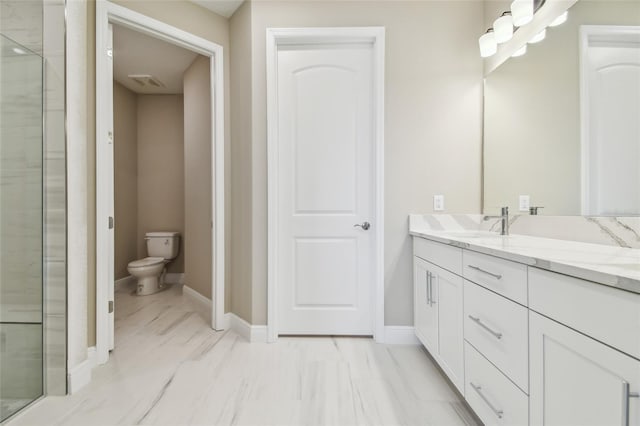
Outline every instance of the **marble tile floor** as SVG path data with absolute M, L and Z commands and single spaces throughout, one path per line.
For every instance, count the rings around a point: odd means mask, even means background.
M 10 422 L 10 426 L 37 425 L 132 425 L 145 424 L 180 425 L 476 425 L 475 420 L 421 346 L 379 345 L 368 338 L 336 337 L 286 337 L 273 344 L 249 343 L 232 331 L 214 332 L 183 298 L 181 286 L 175 286 L 164 292 L 144 297 L 133 296 L 133 288 L 125 288 L 116 292 L 116 346 L 108 364 L 94 368 L 92 382 L 78 393 L 64 397 L 48 397 Z

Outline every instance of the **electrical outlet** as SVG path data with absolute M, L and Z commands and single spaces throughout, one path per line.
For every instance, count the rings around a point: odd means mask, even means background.
M 530 196 L 528 195 L 520 195 L 519 198 L 519 211 L 529 211 L 530 205 Z
M 444 195 L 439 194 L 433 196 L 433 207 L 434 211 L 443 211 L 445 210 L 444 203 Z

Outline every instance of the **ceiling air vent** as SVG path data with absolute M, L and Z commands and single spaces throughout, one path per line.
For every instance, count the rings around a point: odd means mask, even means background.
M 139 85 L 139 86 L 144 87 L 149 87 L 162 88 L 167 87 L 156 77 L 151 75 L 145 74 L 133 74 L 127 76 Z

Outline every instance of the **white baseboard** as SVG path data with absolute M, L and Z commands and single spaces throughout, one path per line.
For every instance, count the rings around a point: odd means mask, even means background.
M 170 284 L 175 284 L 184 285 L 185 281 L 185 274 L 183 273 L 166 273 L 165 278 L 165 283 Z
M 78 365 L 69 370 L 67 377 L 67 384 L 68 394 L 72 394 L 76 393 L 90 383 L 93 369 L 96 365 L 96 347 L 94 346 L 87 349 L 87 359 L 82 362 Z
M 195 307 L 196 311 L 207 323 L 207 324 L 211 324 L 212 301 L 187 285 L 183 285 L 182 289 L 183 291 L 183 296 Z
M 129 276 L 116 280 L 114 284 L 115 290 L 117 290 L 122 287 L 135 283 L 135 279 L 133 276 L 129 275 Z
M 247 340 L 252 343 L 267 343 L 267 325 L 252 325 L 243 319 L 233 313 L 224 314 L 229 318 L 228 323 L 231 329 Z
M 385 337 L 384 344 L 397 344 L 416 345 L 421 344 L 415 334 L 414 327 L 412 326 L 385 326 Z

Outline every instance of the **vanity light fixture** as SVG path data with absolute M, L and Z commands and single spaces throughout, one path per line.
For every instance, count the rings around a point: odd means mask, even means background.
M 513 22 L 511 12 L 507 11 L 494 21 L 493 27 L 495 36 L 496 43 L 504 43 L 508 41 L 512 38 L 513 34 Z
M 544 39 L 546 35 L 546 29 L 544 29 L 530 39 L 528 43 L 530 44 L 534 44 L 544 40 Z
M 485 58 L 494 55 L 497 51 L 497 43 L 494 32 L 493 28 L 489 28 L 486 33 L 482 35 L 479 39 L 479 45 L 481 57 Z
M 565 12 L 553 20 L 549 25 L 549 27 L 553 27 L 558 26 L 566 22 L 568 15 L 568 11 L 565 11 Z
M 524 44 L 524 45 L 510 56 L 515 57 L 513 58 L 522 56 L 526 53 L 527 49 L 527 44 Z
M 532 21 L 534 14 L 534 0 L 514 0 L 511 4 L 510 8 L 513 21 L 513 26 L 520 27 Z

